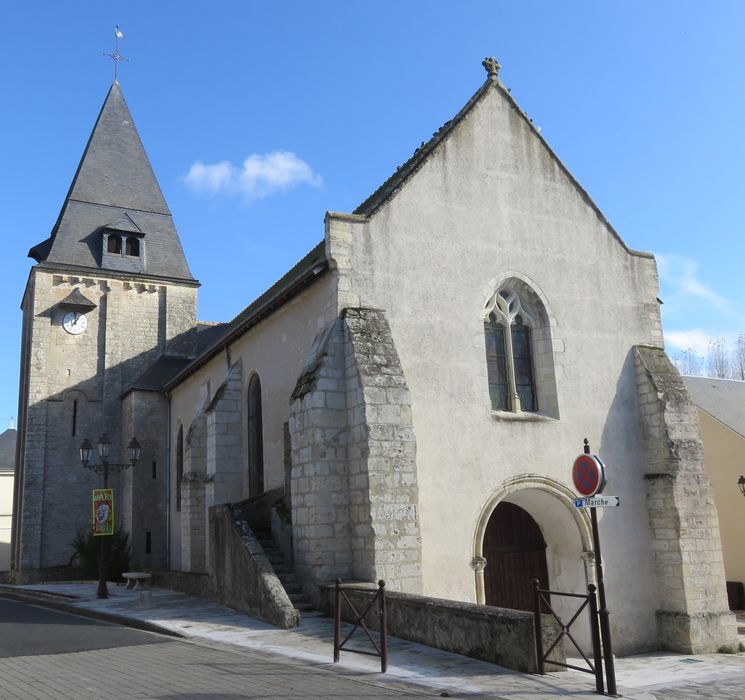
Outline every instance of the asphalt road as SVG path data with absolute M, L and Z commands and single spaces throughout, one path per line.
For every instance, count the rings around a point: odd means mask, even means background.
M 160 644 L 173 642 L 173 639 L 56 611 L 28 604 L 0 598 L 0 658 L 76 652 L 146 644 Z
M 415 689 L 385 686 L 359 673 L 331 671 L 319 665 L 310 665 L 226 646 L 174 639 L 0 598 L 0 700 L 112 700 L 142 698 L 212 700 L 281 699 L 420 698 L 437 696 Z

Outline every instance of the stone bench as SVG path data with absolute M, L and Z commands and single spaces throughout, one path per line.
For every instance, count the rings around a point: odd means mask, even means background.
M 127 582 L 126 588 L 128 589 L 141 590 L 143 583 L 149 581 L 152 577 L 150 573 L 142 572 L 126 572 L 121 575 Z

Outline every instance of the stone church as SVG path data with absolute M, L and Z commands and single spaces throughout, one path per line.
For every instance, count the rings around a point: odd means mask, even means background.
M 211 578 L 219 588 L 251 587 L 249 572 L 224 558 L 226 503 L 234 520 L 243 505 L 252 515 L 240 521 L 251 558 L 262 549 L 254 531 L 265 529 L 292 562 L 295 579 L 312 602 L 332 579 L 384 580 L 392 591 L 508 608 L 529 609 L 532 577 L 554 590 L 580 592 L 595 578 L 589 517 L 574 506 L 570 470 L 586 436 L 608 467 L 608 493 L 620 497 L 621 507 L 602 511 L 600 522 L 609 606 L 618 653 L 658 648 L 708 652 L 735 639 L 734 620 L 727 607 L 717 515 L 703 461 L 696 411 L 664 351 L 654 256 L 630 249 L 501 84 L 496 61 L 487 60 L 487 77 L 469 101 L 352 213 L 327 211 L 323 237 L 308 254 L 231 322 L 203 325 L 196 316 L 198 282 L 192 276 L 177 231 L 117 82 L 111 86 L 51 235 L 29 251 L 33 264 L 24 294 L 18 453 L 12 567 L 17 582 L 47 577 L 70 562 L 75 532 L 90 527 L 90 493 L 100 478 L 80 468 L 80 441 L 109 435 L 112 461 L 124 462 L 127 442 L 135 435 L 143 446 L 140 461 L 115 479 L 117 522 L 130 534 L 136 566 Z

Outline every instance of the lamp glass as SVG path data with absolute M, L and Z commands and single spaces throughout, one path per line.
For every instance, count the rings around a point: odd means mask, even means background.
M 111 445 L 111 441 L 105 433 L 99 437 L 97 446 L 98 448 L 99 457 L 104 461 L 108 460 Z
M 140 457 L 141 451 L 141 445 L 134 436 L 129 443 L 127 447 L 128 458 L 132 465 L 136 464 Z
M 744 496 L 745 496 L 745 476 L 741 475 L 738 481 L 738 485 L 739 489 Z
M 81 463 L 85 465 L 89 463 L 92 457 L 93 450 L 93 446 L 90 441 L 86 438 L 80 445 L 79 450 Z

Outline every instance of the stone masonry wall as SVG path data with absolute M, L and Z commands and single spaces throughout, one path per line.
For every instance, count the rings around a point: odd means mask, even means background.
M 345 325 L 345 360 L 349 433 L 348 453 L 350 498 L 352 504 L 354 572 L 357 577 L 369 580 L 385 579 L 389 589 L 413 593 L 421 593 L 421 541 L 418 518 L 418 491 L 416 467 L 416 445 L 412 422 L 410 395 L 384 312 L 371 309 L 346 309 L 344 313 Z
M 409 394 L 383 311 L 350 308 L 317 339 L 293 394 L 290 421 L 292 452 L 292 473 L 291 486 L 295 564 L 299 576 L 315 585 L 339 577 L 366 580 L 385 578 L 390 590 L 421 591 L 421 564 L 414 440 Z
M 347 413 L 344 378 L 345 372 L 343 327 L 341 319 L 337 319 L 314 343 L 304 370 L 293 393 L 289 424 L 292 458 L 291 487 L 293 539 L 295 569 L 299 579 L 309 584 L 306 589 L 311 597 L 317 596 L 313 584 L 332 580 L 336 577 L 349 578 L 352 574 L 352 555 L 350 535 L 350 501 L 346 445 L 347 439 Z
M 207 416 L 207 472 L 210 479 L 207 488 L 207 506 L 211 506 L 234 501 L 236 493 L 241 493 L 244 471 L 242 449 L 242 362 L 239 360 L 230 367 L 222 384 L 216 389 L 212 398 L 205 411 Z
M 142 446 L 139 463 L 121 473 L 119 494 L 115 494 L 116 505 L 119 509 L 117 520 L 129 534 L 132 551 L 132 566 L 140 569 L 149 570 L 166 567 L 167 533 L 166 513 L 162 506 L 166 499 L 167 473 L 167 445 L 164 439 L 167 420 L 167 404 L 165 396 L 158 392 L 148 391 L 132 391 L 122 400 L 122 418 L 120 432 L 121 444 L 126 444 L 132 436 L 136 437 Z M 146 551 L 149 532 L 150 552 Z
M 185 438 L 185 459 L 184 472 L 181 485 L 181 534 L 182 570 L 192 572 L 206 572 L 207 531 L 206 488 L 209 478 L 207 472 L 207 415 L 201 410 L 192 422 Z
M 18 506 L 20 520 L 16 533 L 14 569 L 32 570 L 67 564 L 72 554 L 71 542 L 78 529 L 90 526 L 90 489 L 100 485 L 100 478 L 80 466 L 78 448 L 84 436 L 95 442 L 103 432 L 112 440 L 111 462 L 124 462 L 126 444 L 132 435 L 122 433 L 122 392 L 147 369 L 172 341 L 183 341 L 182 350 L 194 339 L 189 330 L 195 322 L 196 288 L 192 285 L 173 284 L 141 278 L 110 277 L 97 274 L 87 276 L 54 272 L 34 267 L 24 300 L 24 353 L 19 422 L 20 427 Z M 96 306 L 87 312 L 87 329 L 78 335 L 68 334 L 61 325 L 66 310 L 59 305 L 75 288 Z M 150 455 L 150 464 L 164 461 Z M 111 485 L 118 488 L 120 479 L 111 479 Z M 131 527 L 139 532 L 141 526 L 135 522 Z M 127 508 L 134 515 L 134 501 Z
M 735 617 L 728 611 L 718 520 L 711 485 L 703 464 L 703 448 L 699 434 L 697 413 L 677 372 L 662 348 L 636 346 L 637 381 L 644 433 L 647 470 L 645 474 L 649 520 L 652 536 L 651 546 L 654 553 L 658 603 L 657 622 L 659 643 L 662 648 L 687 653 L 708 653 L 736 643 Z

